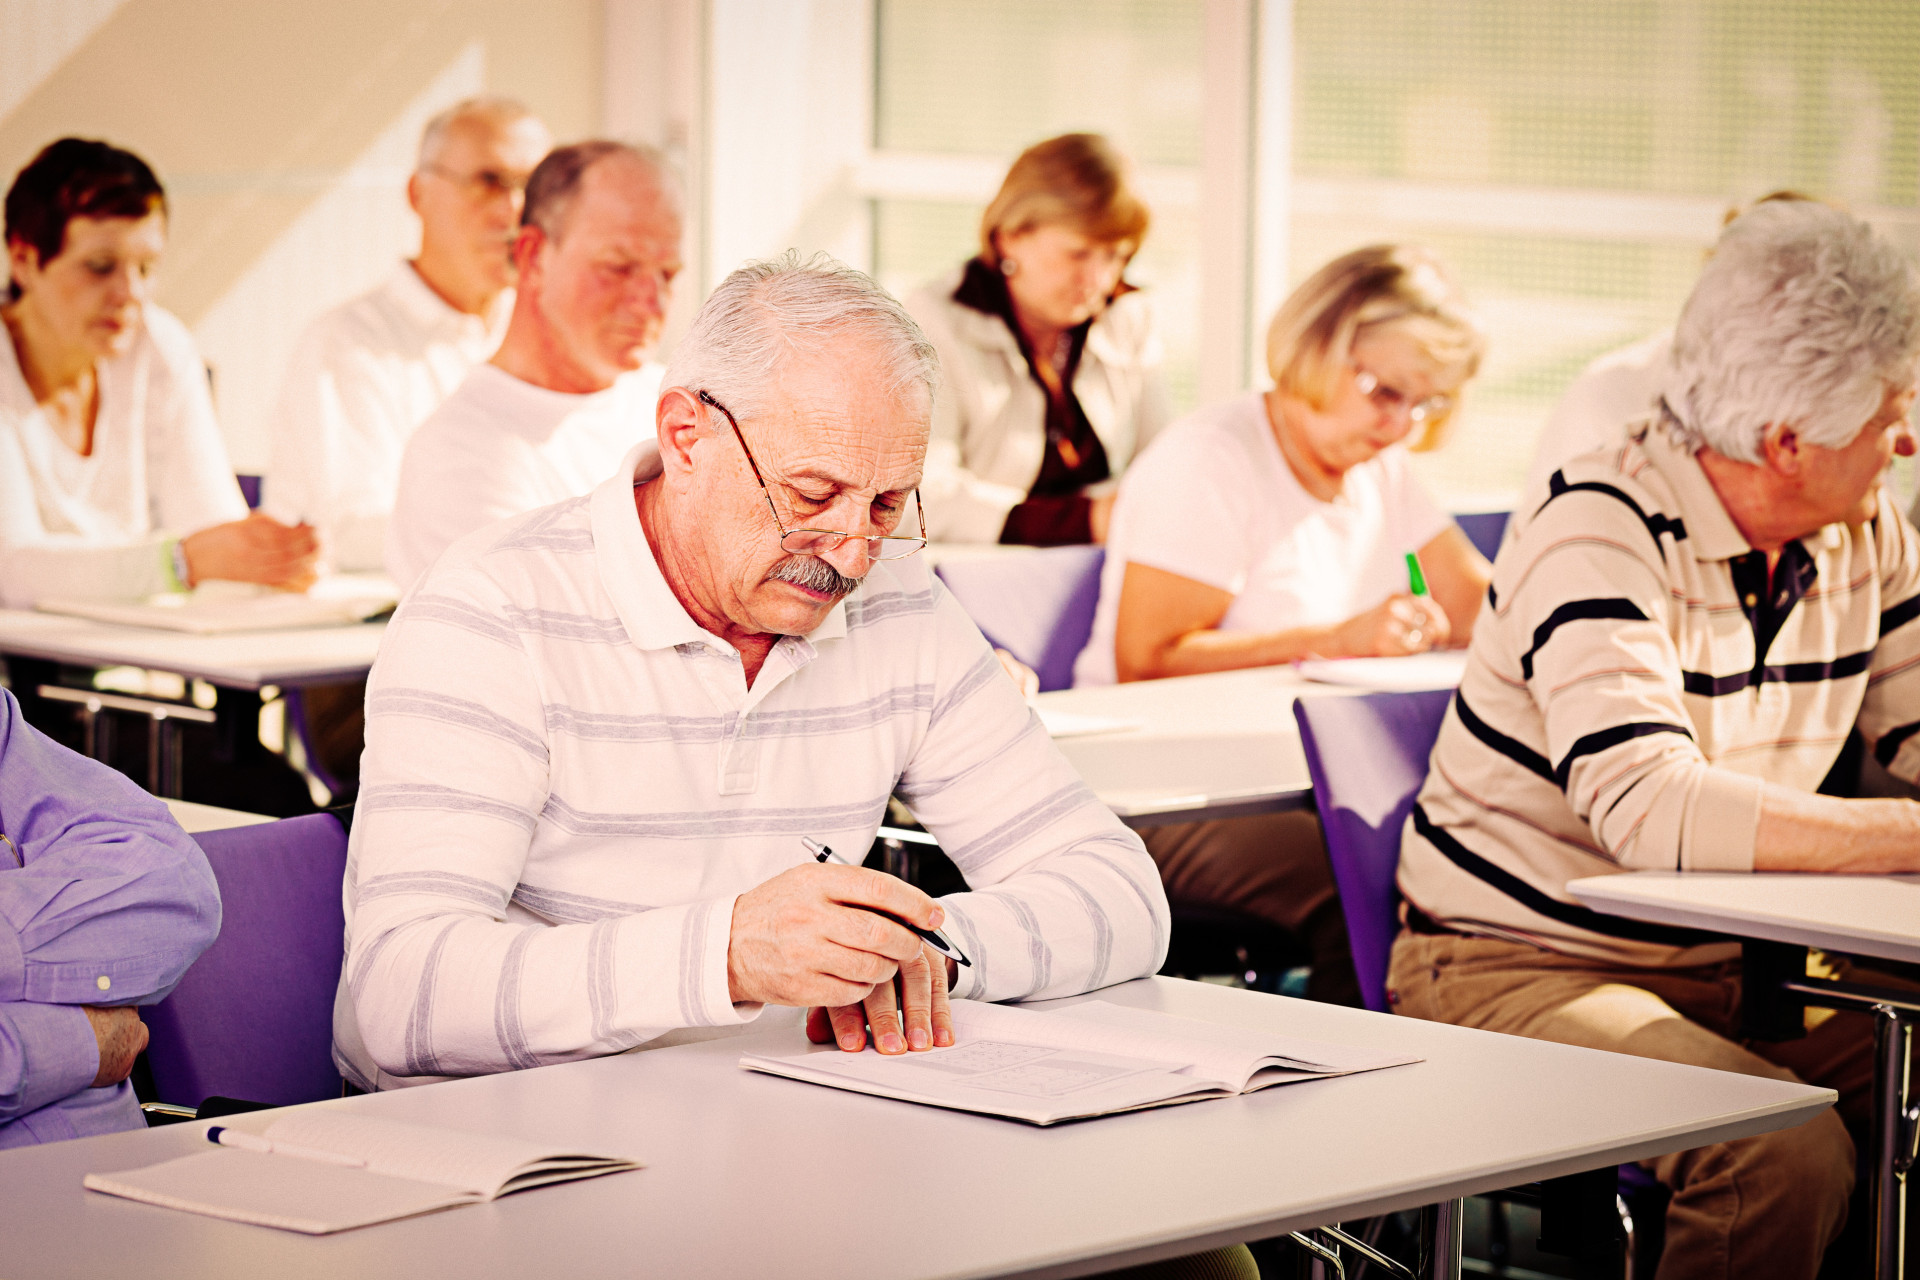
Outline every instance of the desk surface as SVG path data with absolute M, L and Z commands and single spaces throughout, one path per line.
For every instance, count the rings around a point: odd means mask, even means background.
M 647 1169 L 327 1237 L 306 1237 L 155 1208 L 81 1190 L 84 1173 L 130 1168 L 204 1148 L 200 1123 L 0 1153 L 0 1272 L 13 1280 L 110 1275 L 134 1257 L 150 1279 L 249 1276 L 419 1280 L 560 1275 L 875 1277 L 1074 1276 L 1795 1125 L 1831 1105 L 1832 1091 L 1160 977 L 1107 990 L 1101 998 L 1193 1016 L 1423 1054 L 1427 1062 L 1049 1129 L 856 1095 L 737 1069 L 741 1050 L 797 1043 L 793 1018 L 734 1038 L 320 1104 L 412 1121 L 502 1132 L 642 1159 Z M 264 1116 L 231 1121 L 263 1129 Z
M 1595 909 L 1630 918 L 1906 962 L 1920 962 L 1920 875 L 1872 876 L 1817 874 L 1748 874 L 1642 871 L 1573 880 L 1567 887 L 1576 898 Z
M 1058 691 L 1039 695 L 1039 705 L 1076 714 L 1134 722 L 1138 727 L 1059 739 L 1055 743 L 1103 802 L 1128 821 L 1182 821 L 1291 807 L 1303 803 L 1310 781 L 1292 706 L 1302 692 L 1337 696 L 1358 690 L 1313 683 L 1284 666 Z
M 175 799 L 167 799 L 165 803 L 175 820 L 188 834 L 270 823 L 277 820 L 273 817 Z
M 84 619 L 20 610 L 0 610 L 0 652 L 79 665 L 127 665 L 174 672 L 232 688 L 256 689 L 264 685 L 298 685 L 350 681 L 364 677 L 373 663 L 385 626 L 384 621 L 344 626 L 205 635 L 115 625 Z

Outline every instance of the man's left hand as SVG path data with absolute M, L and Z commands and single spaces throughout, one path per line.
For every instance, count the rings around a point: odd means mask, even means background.
M 951 1046 L 954 1042 L 949 1001 L 952 962 L 924 942 L 918 957 L 903 965 L 895 979 L 876 985 L 863 1003 L 831 1008 L 810 1008 L 806 1027 L 809 1040 L 815 1043 L 835 1042 L 848 1053 L 864 1050 L 870 1026 L 876 1050 L 887 1055 Z

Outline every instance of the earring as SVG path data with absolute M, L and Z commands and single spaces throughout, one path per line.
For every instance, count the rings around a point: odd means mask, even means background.
M 1000 266 L 1001 271 L 1004 276 L 1010 277 L 1015 275 L 1018 270 L 1018 264 L 1014 259 L 1003 257 Z

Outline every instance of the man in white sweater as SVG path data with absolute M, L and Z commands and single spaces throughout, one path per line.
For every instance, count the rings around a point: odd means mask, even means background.
M 491 360 L 474 368 L 458 388 L 412 435 L 401 463 L 397 500 L 385 534 L 385 566 L 404 592 L 453 541 L 487 523 L 585 492 L 605 477 L 633 444 L 650 433 L 661 368 L 646 361 L 657 342 L 681 263 L 682 199 L 679 183 L 659 152 L 614 142 L 592 141 L 556 148 L 530 176 L 513 253 L 519 284 L 506 334 Z
M 991 1000 L 1070 994 L 1155 972 L 1164 957 L 1170 917 L 1157 874 L 1138 839 L 1096 800 L 1051 743 L 977 631 L 919 557 L 923 520 L 918 507 L 936 371 L 932 349 L 896 300 L 839 263 L 787 259 L 736 270 L 709 298 L 667 370 L 656 428 L 596 490 L 465 537 L 419 583 L 394 618 L 370 683 L 367 754 L 345 894 L 349 944 L 336 1013 L 336 1061 L 356 1084 L 378 1089 L 590 1057 L 741 1026 L 771 1005 L 813 1008 L 807 1033 L 848 1050 L 917 1051 L 952 1042 L 948 996 Z M 935 901 L 903 882 L 859 867 L 816 863 L 803 838 L 860 861 L 893 793 L 908 803 L 966 875 L 970 890 Z M 972 963 L 957 969 L 900 925 L 864 907 L 949 934 Z
M 506 98 L 484 97 L 462 101 L 434 117 L 423 131 L 417 167 L 407 184 L 408 203 L 421 220 L 421 250 L 374 289 L 318 316 L 308 326 L 283 378 L 273 422 L 272 454 L 264 497 L 266 510 L 289 522 L 309 521 L 323 532 L 327 559 L 338 571 L 377 571 L 383 566 L 385 525 L 397 493 L 402 452 L 411 434 L 499 344 L 513 305 L 511 248 L 529 175 L 551 146 L 549 131 L 525 106 Z

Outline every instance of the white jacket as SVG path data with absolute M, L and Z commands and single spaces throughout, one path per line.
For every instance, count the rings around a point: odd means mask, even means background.
M 906 305 L 939 353 L 942 375 L 922 482 L 931 539 L 938 542 L 997 543 L 1009 511 L 1026 499 L 1040 471 L 1045 445 L 1046 399 L 1005 321 L 953 300 L 963 268 L 910 296 Z M 1101 440 L 1115 478 L 1172 415 L 1161 368 L 1162 348 L 1153 330 L 1149 303 L 1140 291 L 1119 297 L 1092 325 L 1073 381 L 1073 391 L 1093 431 Z

